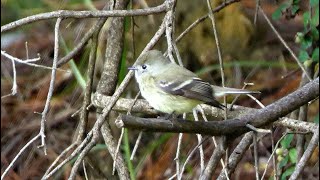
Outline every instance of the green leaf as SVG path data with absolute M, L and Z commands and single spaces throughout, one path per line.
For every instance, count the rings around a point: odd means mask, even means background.
M 273 11 L 272 18 L 273 20 L 277 20 L 281 18 L 280 17 L 282 16 L 282 11 L 288 7 L 290 6 L 286 3 L 281 4 L 274 12 Z
M 318 41 L 319 39 L 319 31 L 315 28 L 317 27 L 311 27 L 311 35 L 313 39 L 313 41 Z
M 319 124 L 319 112 L 314 119 L 314 123 Z
M 303 19 L 304 27 L 307 27 L 308 23 L 309 25 L 310 17 L 310 12 L 305 12 L 303 15 Z
M 319 4 L 319 0 L 310 0 L 310 5 L 313 7 L 318 5 Z
M 319 25 L 319 7 L 317 6 L 314 11 L 314 13 L 311 19 L 311 25 L 315 27 L 318 25 Z
M 129 172 L 130 178 L 131 180 L 135 180 L 136 175 L 134 169 L 134 167 L 131 160 L 130 159 L 131 153 L 130 149 L 129 136 L 128 130 L 126 127 L 124 130 L 124 138 L 123 142 L 124 140 L 122 147 L 123 145 L 124 153 L 125 161 L 126 161 Z
M 302 62 L 304 62 L 309 59 L 309 56 L 306 50 L 301 50 L 299 54 L 299 60 Z
M 287 149 L 288 149 L 293 138 L 293 134 L 290 134 L 286 135 L 286 136 L 280 143 L 282 147 L 282 148 Z
M 281 180 L 285 180 L 288 178 L 285 178 L 289 176 L 294 172 L 295 166 L 292 166 L 289 168 L 282 174 L 281 179 Z
M 297 161 L 297 152 L 296 148 L 291 148 L 289 151 L 289 158 L 290 162 L 295 164 Z
M 286 156 L 281 162 L 280 160 L 279 167 L 280 168 L 281 168 L 287 165 L 289 158 L 289 156 Z
M 296 14 L 300 8 L 299 5 L 293 5 L 292 8 L 292 14 Z
M 312 54 L 312 60 L 316 62 L 319 62 L 319 47 L 318 47 L 315 49 L 314 50 Z
M 312 38 L 308 36 L 304 36 L 306 37 L 302 40 L 301 44 L 301 48 L 304 50 L 309 49 L 307 48 L 311 47 L 312 43 Z

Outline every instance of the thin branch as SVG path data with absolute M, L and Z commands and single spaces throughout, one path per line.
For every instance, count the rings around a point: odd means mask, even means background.
M 215 170 L 220 160 L 225 153 L 226 146 L 225 142 L 227 142 L 223 139 L 226 137 L 221 137 L 221 143 L 219 143 L 218 147 L 217 145 L 212 155 L 211 156 L 209 161 L 205 169 L 200 178 L 202 180 L 208 180 L 212 178 L 213 173 Z
M 35 67 L 47 69 L 51 70 L 54 68 L 50 67 L 49 67 L 41 65 L 30 63 L 31 62 L 37 61 L 40 60 L 40 57 L 31 59 L 22 60 L 18 58 L 14 57 L 9 54 L 8 55 L 5 51 L 1 50 L 1 55 L 2 55 L 8 58 L 8 59 L 13 60 L 19 63 Z M 67 70 L 60 69 L 56 69 L 61 71 L 65 71 Z
M 275 28 L 265 13 L 262 8 L 259 7 L 260 11 L 265 19 L 269 25 L 281 42 L 286 48 L 297 63 L 302 70 L 306 75 L 309 80 L 311 81 L 312 79 L 302 63 L 300 61 L 297 56 L 296 56 L 292 50 L 284 40 L 279 33 Z
M 25 150 L 35 141 L 40 137 L 40 134 L 37 134 L 36 136 L 29 141 L 28 142 L 27 144 L 22 147 L 24 148 L 21 148 L 19 152 L 11 162 L 9 165 L 2 174 L 1 176 L 1 180 L 4 179 L 4 178 L 8 172 L 12 167 L 16 161 Z
M 177 177 L 178 175 L 178 179 L 182 177 L 179 176 L 180 174 L 180 158 L 181 146 L 183 135 L 183 133 L 179 133 L 177 146 L 176 155 L 174 159 L 176 163 L 176 175 Z
M 80 121 L 77 129 L 78 135 L 76 138 L 76 142 L 80 142 L 83 138 L 85 133 L 85 131 L 87 124 L 89 114 L 89 110 L 87 108 L 91 103 L 92 86 L 94 75 L 95 65 L 96 61 L 97 45 L 98 41 L 98 37 L 100 30 L 99 28 L 94 34 L 92 39 L 88 65 L 87 74 L 87 80 L 85 89 L 83 102 L 80 114 Z
M 86 168 L 84 159 L 82 162 L 83 170 L 85 176 L 85 180 L 89 180 L 88 177 Z
M 117 79 L 117 75 L 121 58 L 123 43 L 124 35 L 123 37 L 124 29 L 124 18 L 122 17 L 112 18 L 111 25 L 113 28 L 108 30 L 108 42 L 106 50 L 106 61 L 101 78 L 98 84 L 97 91 L 101 93 L 112 94 L 116 87 Z M 101 128 L 106 118 L 109 113 L 103 110 L 101 115 L 98 115 L 98 119 L 91 131 L 92 131 L 93 135 L 92 139 L 90 141 L 84 148 L 80 153 L 72 168 L 69 179 L 74 179 L 79 167 L 81 162 L 91 149 L 98 141 L 100 137 Z M 120 0 L 115 2 L 115 9 L 124 9 L 127 5 L 128 1 L 124 0 Z
M 129 10 L 114 10 L 110 11 L 106 10 L 98 11 L 77 11 L 65 10 L 53 11 L 51 12 L 34 15 L 24 18 L 18 20 L 5 25 L 1 26 L 1 33 L 5 32 L 23 25 L 32 23 L 33 22 L 43 20 L 58 18 L 90 18 L 111 17 L 115 17 L 136 16 L 144 16 L 146 15 L 162 13 L 166 11 L 168 7 L 166 3 L 164 3 L 158 6 L 145 9 Z
M 213 30 L 214 34 L 218 56 L 220 68 L 220 71 L 222 83 L 222 87 L 225 87 L 224 67 L 223 63 L 221 50 L 220 47 L 219 37 L 217 32 L 215 20 L 211 5 L 210 0 L 207 0 L 207 4 L 209 11 L 209 18 L 211 19 L 212 25 Z M 226 98 L 225 94 L 223 97 L 225 107 L 227 105 Z M 226 107 L 225 109 L 225 119 L 227 119 L 227 113 L 228 109 Z
M 274 157 L 274 154 L 276 151 L 279 145 L 282 140 L 288 133 L 286 131 L 285 134 L 281 137 L 273 148 L 273 150 L 268 160 L 267 161 L 266 167 L 261 178 L 263 180 L 265 175 L 266 175 L 266 173 L 268 168 L 269 162 L 272 160 L 270 159 L 274 159 L 275 155 Z M 272 138 L 273 140 L 273 137 Z
M 298 178 L 305 166 L 307 162 L 311 156 L 314 150 L 317 146 L 319 142 L 319 126 L 318 126 L 312 138 L 311 139 L 309 144 L 305 151 L 305 152 L 298 163 L 297 163 L 294 171 L 290 177 L 289 180 L 294 180 Z
M 64 155 L 65 155 L 72 149 L 77 146 L 77 143 L 72 143 L 72 144 L 62 151 L 54 161 L 49 167 L 46 171 L 44 175 L 44 177 L 47 176 L 52 169 Z
M 47 155 L 47 152 L 45 138 L 46 137 L 45 132 L 45 127 L 46 117 L 49 110 L 50 104 L 51 99 L 53 94 L 54 86 L 56 75 L 57 62 L 58 58 L 59 50 L 59 30 L 60 24 L 62 20 L 61 18 L 58 18 L 56 22 L 54 32 L 55 32 L 54 47 L 54 55 L 52 68 L 51 77 L 48 94 L 47 93 L 47 98 L 46 100 L 44 109 L 42 113 L 41 114 L 40 133 L 41 139 L 41 143 L 40 147 L 43 147 L 44 151 L 44 154 Z
M 176 40 L 176 44 L 177 43 L 190 31 L 200 23 L 205 20 L 205 19 L 209 17 L 208 13 L 207 15 L 205 15 L 201 17 L 194 22 L 186 28 L 186 30 L 181 33 Z M 227 1 L 218 6 L 211 11 L 214 13 L 218 12 L 223 9 L 227 6 L 240 1 L 241 0 L 230 0 L 228 1 Z
M 91 29 L 90 27 L 90 29 L 77 44 L 73 49 L 72 51 L 71 51 L 65 56 L 58 61 L 58 67 L 59 67 L 66 63 L 73 58 L 76 54 L 82 50 L 89 40 L 93 35 L 95 32 L 100 31 L 103 26 L 105 23 L 107 19 L 108 18 L 99 18 L 99 19 Z M 109 6 L 107 3 L 103 8 L 103 10 L 106 10 Z
M 93 134 L 91 130 L 87 135 L 87 136 L 81 143 L 72 153 L 70 156 L 69 156 L 59 164 L 50 172 L 46 174 L 41 178 L 43 179 L 47 179 L 49 178 L 54 174 L 60 169 L 68 162 L 78 155 L 80 152 L 84 147 L 91 139 Z
M 82 150 L 77 158 L 77 159 L 73 165 L 72 170 L 71 168 L 71 172 L 69 176 L 68 180 L 72 180 L 75 179 L 75 176 L 79 167 L 81 164 L 81 163 L 85 156 L 91 149 L 96 143 L 96 139 L 98 139 L 94 137 L 96 136 L 93 136 L 92 140 L 87 144 L 83 150 Z
M 123 80 L 121 84 L 120 84 L 118 88 L 110 99 L 110 100 L 107 106 L 102 110 L 102 114 L 98 116 L 97 120 L 92 129 L 90 132 L 93 135 L 91 139 L 91 137 L 86 137 L 83 142 L 87 142 L 90 141 L 84 148 L 80 153 L 78 158 L 75 164 L 72 169 L 72 173 L 70 177 L 68 178 L 73 178 L 80 162 L 83 158 L 88 152 L 96 143 L 99 138 L 99 132 L 101 128 L 101 127 L 104 123 L 106 118 L 109 114 L 111 110 L 130 81 L 130 80 L 133 76 L 133 72 L 131 71 L 130 71 Z M 154 37 L 152 38 L 143 51 L 142 54 L 147 50 L 154 46 L 155 44 L 160 38 L 164 32 L 165 28 L 165 24 L 163 22 L 159 29 L 156 33 Z
M 260 0 L 256 0 L 256 6 L 254 18 L 254 24 L 256 27 L 257 23 L 258 15 L 258 11 L 260 7 Z
M 220 162 L 227 178 L 227 180 L 229 180 L 229 176 L 228 175 L 225 167 L 226 167 L 224 162 L 222 158 L 221 157 Z M 205 121 L 207 122 L 208 121 L 204 111 L 201 105 L 197 106 L 199 107 L 199 111 L 200 111 L 204 120 Z M 212 137 L 213 142 L 215 147 L 218 147 L 218 145 L 216 141 L 215 137 Z M 212 160 L 210 163 L 214 163 Z M 212 166 L 211 164 L 210 166 Z M 209 162 L 208 163 L 209 165 Z
M 199 146 L 200 162 L 200 172 L 203 172 L 205 167 L 204 166 L 204 157 L 203 146 L 201 145 Z M 193 115 L 195 119 L 195 121 L 199 121 L 199 120 L 196 109 L 193 109 Z M 198 141 L 199 145 L 201 143 L 202 139 L 202 138 L 201 134 L 196 134 Z
M 249 132 L 248 134 L 247 132 L 240 142 L 236 147 L 230 156 L 227 165 L 227 171 L 230 176 L 234 171 L 237 165 L 240 161 L 246 151 L 249 147 L 252 142 L 253 138 L 253 132 Z M 219 177 L 217 178 L 218 180 L 225 179 L 226 179 L 226 173 L 225 173 L 221 171 Z
M 258 157 L 259 159 L 258 155 L 258 151 L 257 136 L 257 132 L 254 132 L 253 138 L 254 152 L 254 162 L 255 170 L 256 180 L 259 180 L 259 163 L 258 159 L 259 161 Z
M 116 154 L 117 148 L 117 143 L 113 136 L 112 135 L 111 129 L 108 123 L 104 123 L 102 127 L 101 128 L 101 132 L 104 142 L 107 146 L 109 152 L 113 160 L 116 164 L 112 167 L 116 167 L 117 169 L 118 176 L 122 178 L 123 179 L 130 179 L 130 176 L 128 172 L 128 169 L 124 160 L 122 156 L 118 154 L 119 155 L 115 156 L 117 153 Z
M 202 142 L 198 143 L 197 146 L 196 145 L 192 151 L 191 151 L 187 157 L 187 158 L 182 166 L 181 171 L 179 175 L 177 177 L 178 180 L 181 180 L 183 175 L 184 170 L 187 164 L 190 160 L 193 155 L 197 150 L 199 147 L 200 146 L 207 140 L 210 138 L 208 137 L 204 139 L 203 138 Z
M 137 150 L 142 137 L 143 131 L 140 131 L 136 140 L 133 150 L 131 155 L 130 160 L 134 160 L 133 159 L 136 153 L 136 149 Z
M 13 84 L 12 86 L 11 93 L 3 96 L 1 96 L 1 99 L 6 97 L 13 96 L 17 93 L 17 86 L 18 88 L 17 84 L 17 80 L 16 76 L 17 77 L 15 62 L 13 59 L 10 59 L 12 63 L 13 75 L 13 81 L 12 85 Z
M 312 133 L 316 130 L 317 125 L 315 123 L 305 122 L 293 119 L 287 118 L 281 118 L 281 119 L 275 122 L 274 123 L 275 126 L 285 127 L 296 131 Z
M 143 132 L 141 131 L 139 134 L 134 147 L 131 155 L 130 160 L 133 160 L 134 157 L 137 149 L 139 145 L 140 141 L 142 137 Z M 141 93 L 140 90 L 137 95 L 136 95 L 132 104 L 127 113 L 127 115 L 130 115 L 132 110 L 132 109 Z
M 116 158 L 118 155 L 120 148 L 121 143 L 123 138 L 124 132 L 124 128 L 121 128 L 121 130 L 120 137 L 119 137 L 115 152 L 114 153 L 114 157 L 115 157 L 113 162 L 112 175 L 114 175 L 115 171 L 116 164 L 117 162 L 117 158 Z

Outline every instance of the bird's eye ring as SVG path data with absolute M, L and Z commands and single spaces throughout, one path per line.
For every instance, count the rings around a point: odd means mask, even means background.
M 146 64 L 142 65 L 142 69 L 146 69 L 148 67 L 145 65 Z

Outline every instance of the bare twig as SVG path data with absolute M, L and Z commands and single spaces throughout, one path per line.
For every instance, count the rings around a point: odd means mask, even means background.
M 176 163 L 176 175 L 179 177 L 177 178 L 182 178 L 178 176 L 181 174 L 180 173 L 180 154 L 181 146 L 183 135 L 183 133 L 179 133 L 177 146 L 176 155 L 174 159 Z
M 298 178 L 306 164 L 319 142 L 319 126 L 318 126 L 312 138 L 311 139 L 309 144 L 300 160 L 297 164 L 294 171 L 290 177 L 289 180 L 294 180 Z
M 29 62 L 32 62 L 40 60 L 40 57 L 31 59 L 22 60 L 18 58 L 12 56 L 8 54 L 4 51 L 1 50 L 1 55 L 2 55 L 6 57 L 11 60 L 13 60 L 19 63 L 35 67 L 47 69 L 51 70 L 54 68 L 45 66 L 32 63 Z M 67 70 L 60 69 L 56 69 L 61 71 L 65 71 Z
M 312 133 L 316 130 L 316 125 L 315 123 L 305 122 L 284 117 L 279 120 L 275 122 L 274 123 L 275 126 L 285 127 L 291 129 L 295 130 L 296 131 Z
M 209 17 L 208 13 L 207 15 L 205 15 L 201 17 L 194 22 L 186 28 L 186 30 L 181 33 L 176 40 L 177 43 L 189 32 L 200 23 L 204 21 L 205 19 Z M 218 12 L 223 9 L 227 6 L 232 4 L 236 2 L 238 2 L 241 0 L 230 0 L 228 1 L 227 1 L 218 6 L 211 11 L 214 13 Z
M 2 174 L 1 176 L 1 180 L 4 179 L 4 178 L 8 172 L 12 167 L 16 161 L 25 150 L 35 141 L 40 137 L 40 134 L 37 134 L 36 136 L 29 141 L 28 142 L 24 147 L 23 145 L 23 149 L 22 147 L 19 152 L 11 162 L 9 165 Z
M 85 156 L 91 149 L 96 143 L 97 137 L 93 135 L 93 137 L 91 141 L 85 146 L 83 150 L 82 149 L 77 158 L 77 159 L 73 165 L 73 166 L 70 173 L 68 180 L 72 180 L 74 179 L 78 169 L 81 164 L 81 163 Z
M 297 63 L 302 70 L 306 75 L 310 82 L 312 79 L 302 63 L 300 61 L 297 56 L 296 56 L 292 50 L 284 40 L 279 33 L 272 24 L 271 22 L 265 13 L 262 8 L 258 7 L 260 10 L 260 11 L 265 19 L 269 25 L 281 42 L 286 48 Z
M 88 137 L 83 140 L 86 141 L 90 141 L 84 148 L 80 153 L 78 158 L 75 163 L 75 164 L 72 169 L 72 173 L 70 177 L 68 178 L 73 178 L 80 162 L 92 147 L 95 145 L 99 138 L 99 132 L 102 125 L 103 125 L 106 118 L 109 114 L 112 108 L 115 104 L 122 93 L 128 84 L 130 80 L 133 76 L 133 72 L 131 70 L 126 76 L 113 95 L 110 100 L 108 105 L 102 110 L 102 114 L 98 116 L 97 120 L 92 129 L 90 132 L 93 135 L 92 138 Z M 148 49 L 149 49 L 156 44 L 155 43 L 159 40 L 163 33 L 165 28 L 165 24 L 163 23 L 155 35 L 150 41 L 142 53 L 143 53 Z
M 205 169 L 201 175 L 200 179 L 203 180 L 208 180 L 212 178 L 212 175 L 216 168 L 223 155 L 225 154 L 226 144 L 225 137 L 221 137 L 221 141 L 215 149 L 209 160 L 209 161 Z
M 222 158 L 221 157 L 220 162 L 221 164 L 226 176 L 227 180 L 229 180 L 229 176 L 228 175 L 225 167 L 226 167 L 224 162 Z M 207 122 L 208 121 L 204 111 L 201 105 L 198 106 L 204 120 L 205 121 Z M 215 147 L 218 147 L 218 145 L 216 141 L 215 137 L 212 137 L 213 142 Z M 215 162 L 210 162 L 213 163 Z
M 203 172 L 204 168 L 204 157 L 203 146 L 201 145 L 199 146 L 200 162 L 200 172 Z M 195 121 L 199 121 L 199 120 L 196 109 L 193 109 L 193 115 L 195 119 Z M 201 143 L 202 139 L 202 138 L 201 134 L 197 134 L 198 143 Z
M 258 151 L 257 136 L 257 132 L 254 132 L 253 138 L 254 152 L 254 162 L 255 170 L 256 180 L 259 180 L 259 162 Z
M 266 174 L 270 160 L 274 158 L 275 157 L 274 153 L 275 153 L 280 143 L 288 133 L 286 131 L 285 134 L 284 133 L 282 137 L 281 137 L 273 148 L 273 150 L 268 160 L 267 161 L 266 167 L 261 178 L 263 180 L 265 175 L 266 175 Z M 273 140 L 273 137 L 272 138 Z
M 41 143 L 40 147 L 43 147 L 44 151 L 44 154 L 47 155 L 47 152 L 45 138 L 46 137 L 45 132 L 45 127 L 46 117 L 49 110 L 50 103 L 53 93 L 56 74 L 57 63 L 59 51 L 59 27 L 62 20 L 61 18 L 58 18 L 56 22 L 55 28 L 54 51 L 54 56 L 52 68 L 51 78 L 50 82 L 49 89 L 45 105 L 43 112 L 41 114 L 40 133 L 41 139 Z
M 130 160 L 133 160 L 134 157 L 137 149 L 139 145 L 140 141 L 142 137 L 142 133 L 143 135 L 142 130 L 139 134 L 134 147 L 131 155 Z M 127 113 L 127 115 L 131 114 L 132 109 L 141 93 L 140 91 L 139 91 L 134 100 L 132 104 Z
M 77 44 L 73 49 L 73 50 L 68 53 L 65 57 L 61 58 L 58 62 L 58 67 L 59 67 L 66 63 L 70 60 L 80 51 L 81 51 L 86 44 L 93 35 L 95 32 L 100 31 L 103 26 L 105 23 L 107 19 L 108 18 L 99 18 L 99 19 L 94 25 L 83 37 Z M 102 10 L 106 10 L 109 6 L 107 3 Z
M 88 177 L 86 168 L 84 159 L 82 162 L 83 170 L 85 177 L 86 180 L 89 180 Z
M 207 4 L 209 11 L 209 18 L 211 19 L 212 25 L 213 30 L 214 34 L 218 56 L 220 68 L 221 79 L 222 81 L 221 83 L 222 87 L 225 87 L 224 67 L 223 65 L 222 54 L 221 52 L 219 39 L 217 31 L 216 26 L 214 15 L 212 11 L 212 9 L 211 5 L 210 0 L 207 0 Z M 227 104 L 226 97 L 225 95 L 223 97 L 225 107 Z M 227 113 L 228 109 L 226 107 L 225 109 L 225 119 L 227 119 Z
M 119 138 L 118 141 L 115 152 L 114 153 L 114 157 L 115 157 L 113 162 L 113 166 L 112 173 L 114 176 L 116 164 L 117 162 L 117 158 L 120 147 L 123 137 L 124 133 L 124 128 L 121 128 L 121 133 Z
M 143 16 L 145 15 L 161 13 L 166 11 L 168 7 L 164 2 L 163 4 L 162 4 L 158 6 L 145 9 L 129 10 L 114 10 L 110 11 L 106 10 L 98 11 L 75 11 L 65 10 L 53 11 L 51 12 L 34 15 L 24 18 L 18 20 L 5 25 L 1 26 L 1 33 L 5 32 L 23 25 L 32 23 L 33 22 L 43 20 L 58 18 L 89 18 L 110 17 L 114 17 L 135 16 Z
M 141 131 L 141 133 L 140 131 L 136 140 L 135 145 L 132 152 L 130 159 L 130 160 L 134 160 L 133 159 L 136 153 L 136 149 L 137 150 L 142 137 L 143 131 Z
M 299 161 L 303 154 L 304 153 L 305 141 L 304 135 L 300 134 L 297 134 L 297 140 L 296 144 L 297 154 L 297 161 Z M 298 119 L 303 122 L 307 121 L 308 104 L 301 106 L 299 112 Z M 301 87 L 305 85 L 308 81 L 307 74 L 303 73 L 300 83 L 299 87 Z M 311 63 L 309 66 L 305 66 L 308 73 L 312 76 L 313 76 L 313 69 L 314 67 Z
M 11 93 L 3 96 L 2 95 L 1 99 L 9 96 L 14 96 L 17 92 L 17 87 L 18 89 L 17 82 L 17 76 L 15 62 L 13 59 L 10 59 L 12 63 L 13 75 L 13 81 L 12 85 L 13 84 L 12 86 Z
M 256 6 L 254 20 L 254 24 L 256 27 L 258 16 L 258 11 L 260 7 L 260 0 L 256 0 Z
M 78 155 L 83 148 L 91 139 L 93 134 L 91 130 L 87 135 L 87 136 L 81 143 L 72 153 L 70 156 L 69 156 L 59 164 L 51 171 L 43 176 L 42 179 L 48 179 L 50 177 L 60 169 L 68 162 L 73 159 L 76 155 Z
M 101 127 L 101 131 L 103 138 L 104 141 L 107 146 L 108 150 L 114 161 L 115 162 L 116 162 L 115 166 L 117 169 L 118 176 L 124 179 L 130 179 L 129 172 L 128 174 L 128 169 L 125 162 L 124 161 L 123 157 L 118 154 L 119 155 L 115 156 L 117 150 L 116 149 L 117 145 L 116 141 L 112 135 L 111 128 L 110 128 L 108 123 L 103 123 L 105 124 Z
M 44 175 L 44 177 L 47 176 L 54 166 L 58 163 L 61 158 L 65 155 L 72 149 L 77 146 L 77 143 L 72 143 L 72 144 L 62 151 L 54 161 L 49 167 L 46 171 Z
M 97 47 L 98 39 L 98 35 L 100 31 L 100 29 L 97 29 L 99 30 L 95 32 L 92 39 L 90 54 L 89 58 L 87 74 L 87 79 L 84 96 L 83 102 L 80 114 L 80 121 L 77 129 L 78 135 L 76 138 L 76 142 L 80 143 L 84 136 L 89 114 L 89 110 L 87 108 L 91 103 L 92 86 L 94 74 L 96 59 Z
M 208 137 L 205 138 L 201 141 L 203 142 L 198 143 L 197 146 L 196 145 L 192 151 L 191 151 L 187 157 L 187 158 L 182 166 L 181 170 L 180 175 L 176 176 L 178 177 L 178 180 L 180 180 L 182 178 L 184 170 L 186 165 L 190 160 L 193 155 L 199 147 L 200 146 L 207 140 L 210 138 Z

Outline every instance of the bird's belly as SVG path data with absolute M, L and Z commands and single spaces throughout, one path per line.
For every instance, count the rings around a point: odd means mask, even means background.
M 173 95 L 167 93 L 156 87 L 156 88 L 150 91 L 149 87 L 148 90 L 144 90 L 144 88 L 141 89 L 141 93 L 144 98 L 148 101 L 151 106 L 157 110 L 165 113 L 169 113 L 169 114 L 174 112 L 178 114 L 181 114 L 187 112 L 191 112 L 194 107 L 201 103 L 201 101 L 186 98 L 181 96 Z

